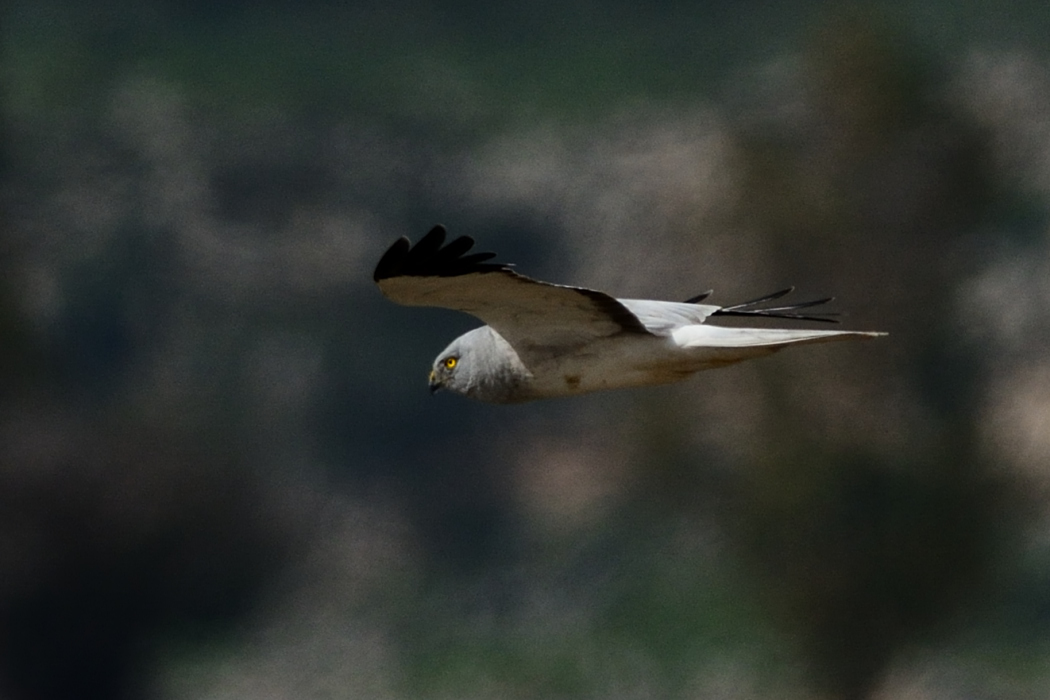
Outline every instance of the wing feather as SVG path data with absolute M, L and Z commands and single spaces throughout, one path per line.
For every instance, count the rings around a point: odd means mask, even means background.
M 834 300 L 834 296 L 802 302 L 798 302 L 782 306 L 761 306 L 761 305 L 781 298 L 794 291 L 794 287 L 789 287 L 760 298 L 721 308 L 711 315 L 762 317 L 814 321 L 829 323 L 839 323 L 834 317 L 840 315 L 835 312 L 820 312 L 813 314 L 804 314 L 796 313 L 800 310 L 822 305 Z
M 616 299 L 599 291 L 538 281 L 514 272 L 508 263 L 486 262 L 495 256 L 490 253 L 466 254 L 475 243 L 469 236 L 462 236 L 443 246 L 446 235 L 444 227 L 436 226 L 413 247 L 407 238 L 398 239 L 382 257 L 375 270 L 374 279 L 383 293 L 392 300 L 403 305 L 444 307 L 470 313 L 491 326 L 521 353 L 579 344 L 620 333 L 650 333 L 640 320 Z

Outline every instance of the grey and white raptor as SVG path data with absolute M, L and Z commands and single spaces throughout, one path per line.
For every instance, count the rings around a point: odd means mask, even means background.
M 669 383 L 684 379 L 697 372 L 768 355 L 788 346 L 883 336 L 878 332 L 743 328 L 710 325 L 705 321 L 722 316 L 748 316 L 835 322 L 828 313 L 807 314 L 800 311 L 828 302 L 830 298 L 779 306 L 769 304 L 792 291 L 792 287 L 749 302 L 723 307 L 701 303 L 711 292 L 680 302 L 614 298 L 600 291 L 539 281 L 514 272 L 508 264 L 490 262 L 495 253 L 468 253 L 475 241 L 466 235 L 445 244 L 446 230 L 437 225 L 414 246 L 403 236 L 385 252 L 374 271 L 374 281 L 388 298 L 403 305 L 444 307 L 470 313 L 488 324 L 456 338 L 434 361 L 429 381 L 432 392 L 442 388 L 480 401 L 513 403 L 612 389 Z

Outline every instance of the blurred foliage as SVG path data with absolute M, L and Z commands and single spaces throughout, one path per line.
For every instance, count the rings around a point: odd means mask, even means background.
M 5 12 L 8 111 L 29 119 L 54 111 L 69 113 L 88 105 L 103 108 L 107 91 L 128 73 L 154 76 L 179 85 L 201 106 L 222 115 L 251 119 L 260 110 L 286 110 L 308 118 L 352 116 L 356 119 L 455 132 L 544 119 L 588 121 L 607 113 L 650 103 L 692 103 L 695 96 L 717 90 L 735 69 L 791 51 L 828 9 L 817 0 L 763 6 L 761 12 L 744 12 L 731 2 L 699 4 L 674 0 L 640 5 L 620 1 L 561 3 L 392 2 L 226 3 L 210 7 L 192 2 L 102 0 L 87 5 L 52 0 L 42 3 L 10 2 Z M 939 15 L 938 26 L 925 37 L 936 49 L 957 48 L 966 37 L 1006 32 L 1036 37 L 1050 25 L 1050 16 L 1039 3 L 1017 3 L 1014 16 L 1004 7 L 976 3 L 884 4 L 884 16 L 924 19 L 929 12 Z
M 881 306 L 892 322 L 893 342 L 904 350 L 895 370 L 915 377 L 913 401 L 925 407 L 931 420 L 914 451 L 879 456 L 857 448 L 830 450 L 820 428 L 787 418 L 780 422 L 780 448 L 767 452 L 738 487 L 731 531 L 767 582 L 765 595 L 801 639 L 819 676 L 835 697 L 867 698 L 898 650 L 926 637 L 981 599 L 990 571 L 1000 564 L 997 549 L 1018 534 L 1009 527 L 1018 495 L 977 449 L 978 396 L 989 358 L 960 348 L 951 281 L 978 269 L 981 248 L 974 243 L 987 221 L 995 189 L 987 135 L 943 102 L 942 69 L 868 13 L 845 12 L 818 28 L 804 53 L 811 113 L 773 144 L 749 138 L 747 163 L 757 163 L 744 216 L 780 243 L 785 259 L 811 258 L 813 267 L 842 270 L 835 287 Z M 886 247 L 909 252 L 891 266 L 872 266 Z M 899 302 L 903 289 L 912 300 L 908 315 L 894 314 L 884 298 Z M 863 293 L 879 289 L 881 301 Z
M 869 698 L 916 648 L 959 655 L 980 672 L 963 689 L 1033 688 L 1048 677 L 1048 550 L 1025 533 L 1039 513 L 1037 497 L 984 446 L 988 388 L 1001 378 L 1003 354 L 969 336 L 958 308 L 959 286 L 981 271 L 1003 238 L 1043 254 L 1048 216 L 1040 194 L 1014 192 L 993 153 L 997 138 L 952 98 L 953 53 L 979 41 L 1042 35 L 1050 26 L 1043 4 L 893 3 L 835 9 L 817 1 L 755 7 L 731 3 L 510 3 L 62 2 L 8 2 L 3 9 L 3 136 L 0 147 L 0 694 L 16 698 L 198 697 L 209 684 L 246 697 L 270 681 L 273 697 L 366 696 L 353 678 L 385 673 L 385 695 L 415 697 L 781 697 L 785 695 Z M 573 272 L 561 237 L 630 257 L 629 241 L 656 247 L 655 229 L 671 231 L 679 250 L 702 250 L 724 234 L 767 279 L 786 278 L 833 290 L 891 336 L 883 345 L 764 364 L 684 388 L 507 409 L 420 400 L 425 369 L 414 364 L 470 322 L 437 312 L 390 308 L 370 284 L 369 268 L 385 242 L 437 221 L 484 232 L 493 249 L 557 247 L 564 274 Z M 612 187 L 623 160 L 646 160 L 640 129 L 616 135 L 641 147 L 602 154 L 580 180 L 554 178 L 585 131 L 636 110 L 677 150 L 661 115 L 701 105 L 722 115 L 714 143 L 727 150 L 725 232 L 696 231 L 697 212 Z M 550 183 L 500 211 L 485 211 L 459 181 L 485 147 L 521 130 Z M 555 208 L 575 206 L 588 188 L 603 219 L 581 236 Z M 529 130 L 538 124 L 585 124 L 560 142 Z M 617 230 L 630 204 L 654 229 Z M 172 667 L 185 683 L 156 688 Z

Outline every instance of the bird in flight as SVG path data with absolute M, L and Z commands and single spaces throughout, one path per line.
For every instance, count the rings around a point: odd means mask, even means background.
M 513 403 L 613 389 L 663 384 L 682 380 L 697 372 L 771 354 L 787 346 L 879 337 L 879 332 L 727 327 L 708 324 L 708 320 L 733 316 L 836 322 L 831 313 L 806 312 L 832 298 L 782 305 L 773 304 L 794 289 L 790 288 L 751 301 L 724 307 L 702 303 L 711 291 L 681 302 L 613 298 L 603 292 L 535 280 L 515 272 L 509 264 L 492 262 L 495 253 L 469 253 L 475 241 L 466 235 L 445 244 L 446 230 L 439 224 L 414 246 L 403 236 L 388 249 L 375 268 L 374 279 L 384 295 L 401 305 L 446 307 L 471 314 L 488 324 L 457 337 L 434 361 L 429 377 L 431 392 L 443 389 L 485 402 Z

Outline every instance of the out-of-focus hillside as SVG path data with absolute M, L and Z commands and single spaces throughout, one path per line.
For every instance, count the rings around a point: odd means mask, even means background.
M 8 698 L 253 697 L 937 698 L 1038 696 L 1050 681 L 1047 510 L 1050 458 L 1050 237 L 1050 59 L 1042 43 L 1050 18 L 1043 5 L 885 3 L 860 11 L 807 2 L 760 6 L 604 2 L 545 4 L 136 3 L 9 3 L 3 7 L 0 314 L 0 694 Z M 427 394 L 424 376 L 435 353 L 476 321 L 447 311 L 393 306 L 371 284 L 372 266 L 396 236 L 417 237 L 439 221 L 539 278 L 591 286 L 620 296 L 682 299 L 714 287 L 713 303 L 732 303 L 794 284 L 806 295 L 835 294 L 846 327 L 890 331 L 880 342 L 794 350 L 671 386 L 503 408 Z

